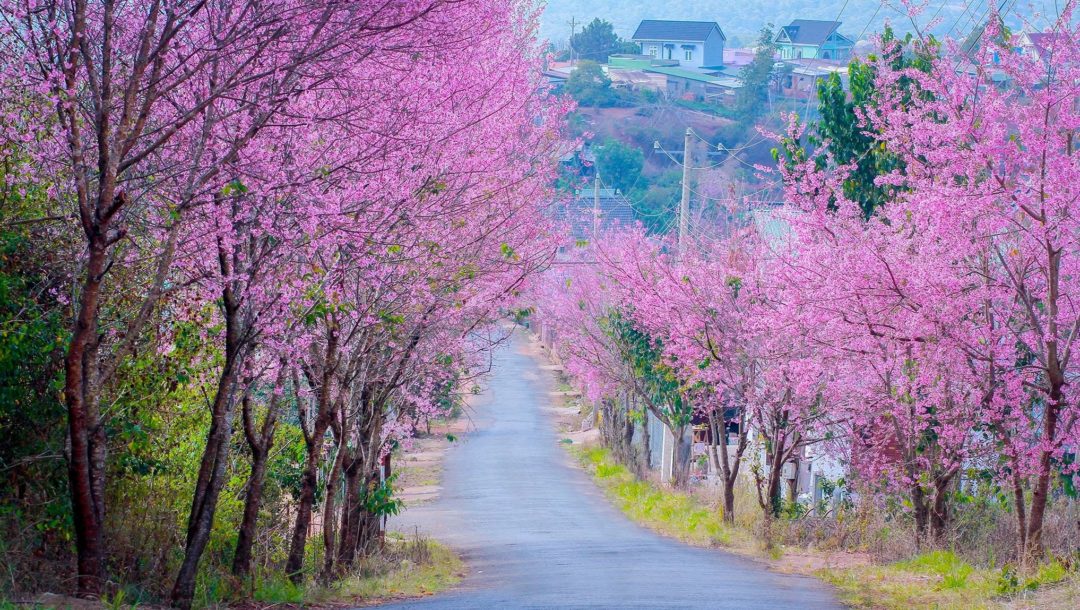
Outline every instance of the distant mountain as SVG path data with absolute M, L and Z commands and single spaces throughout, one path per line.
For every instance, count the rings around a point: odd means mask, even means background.
M 883 7 L 880 0 L 680 0 L 655 1 L 633 0 L 547 0 L 547 6 L 541 18 L 541 36 L 560 47 L 565 45 L 571 29 L 570 20 L 575 19 L 579 27 L 597 17 L 610 21 L 620 36 L 630 38 L 641 19 L 701 20 L 718 22 L 733 46 L 751 46 L 756 41 L 758 32 L 764 24 L 784 25 L 797 18 L 842 21 L 841 32 L 855 39 L 864 39 L 882 30 L 887 19 L 900 34 L 911 30 L 910 21 L 893 8 Z M 964 39 L 972 29 L 985 20 L 989 1 L 1009 8 L 1006 21 L 1011 27 L 1020 28 L 1023 20 L 1035 14 L 1032 8 L 1041 9 L 1047 14 L 1054 14 L 1054 0 L 978 0 L 969 3 L 964 0 L 930 0 L 925 16 L 936 15 L 938 24 L 934 32 L 940 35 L 951 31 L 954 38 Z M 1033 23 L 1040 29 L 1049 25 L 1044 18 Z

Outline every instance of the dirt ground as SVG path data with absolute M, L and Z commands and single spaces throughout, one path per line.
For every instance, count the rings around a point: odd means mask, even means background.
M 398 488 L 395 494 L 405 502 L 407 507 L 419 506 L 430 502 L 439 497 L 441 490 L 443 464 L 446 453 L 454 443 L 469 431 L 474 426 L 468 416 L 469 410 L 467 406 L 464 414 L 452 420 L 432 422 L 428 430 L 411 440 L 408 446 L 394 461 L 393 467 L 398 473 Z M 467 405 L 472 396 L 466 396 L 465 400 Z

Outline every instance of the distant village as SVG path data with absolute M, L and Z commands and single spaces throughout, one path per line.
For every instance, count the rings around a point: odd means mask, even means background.
M 613 87 L 639 91 L 652 90 L 669 98 L 728 106 L 735 100 L 736 93 L 743 85 L 739 72 L 753 61 L 756 52 L 755 48 L 729 48 L 722 27 L 716 22 L 660 20 L 651 19 L 641 21 L 630 40 L 641 48 L 638 54 L 612 54 L 603 68 Z M 848 65 L 852 59 L 872 52 L 873 44 L 844 32 L 841 21 L 798 19 L 776 29 L 772 95 L 795 100 L 815 100 L 818 82 L 837 73 L 846 91 L 848 87 Z M 1037 57 L 1046 51 L 1048 34 L 1024 31 L 1017 38 L 1016 51 Z M 568 60 L 551 63 L 545 73 L 552 85 L 557 88 L 564 84 L 578 64 L 572 56 Z M 969 62 L 958 65 L 958 70 L 972 70 L 976 67 Z M 1004 73 L 993 73 L 993 79 L 1005 79 Z

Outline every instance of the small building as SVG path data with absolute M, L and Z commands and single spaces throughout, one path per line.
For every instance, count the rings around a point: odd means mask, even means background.
M 567 202 L 561 212 L 556 214 L 556 219 L 564 221 L 568 224 L 573 240 L 591 240 L 595 234 L 602 233 L 615 228 L 631 226 L 634 222 L 633 209 L 628 199 L 617 189 L 588 187 L 577 192 L 574 197 Z
M 680 67 L 696 69 L 722 66 L 724 61 L 724 49 L 726 37 L 716 22 L 652 20 L 642 20 L 631 39 L 640 45 L 643 54 L 658 59 L 678 61 Z
M 1021 55 L 1032 58 L 1044 63 L 1048 63 L 1052 51 L 1060 45 L 1062 46 L 1070 44 L 1070 40 L 1066 34 L 1049 32 L 1029 32 L 1025 31 L 1019 35 L 1016 47 Z
M 780 63 L 776 72 L 777 76 L 777 92 L 783 97 L 801 100 L 816 99 L 817 95 L 818 83 L 828 78 L 834 73 L 839 75 L 844 91 L 848 90 L 849 85 L 848 66 L 845 61 L 816 59 L 796 59 Z
M 775 39 L 781 60 L 808 58 L 849 61 L 856 42 L 838 32 L 841 22 L 835 21 L 812 20 L 796 19 L 786 26 L 781 27 L 777 33 Z

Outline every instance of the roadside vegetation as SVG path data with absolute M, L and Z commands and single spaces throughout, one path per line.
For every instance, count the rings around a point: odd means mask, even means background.
M 800 526 L 793 522 L 779 524 L 776 544 L 767 547 L 759 536 L 761 521 L 741 518 L 734 526 L 726 523 L 714 500 L 699 492 L 681 491 L 638 476 L 614 459 L 610 451 L 598 445 L 572 446 L 568 448 L 615 505 L 632 520 L 659 533 L 696 546 L 715 547 L 764 562 L 774 569 L 812 575 L 834 586 L 841 601 L 852 607 L 897 610 L 928 608 L 959 610 L 982 608 L 1073 608 L 1080 599 L 1080 577 L 1073 566 L 1054 559 L 1023 575 L 1010 563 L 1000 568 L 976 567 L 952 550 L 934 550 L 918 553 L 907 559 L 891 561 L 875 559 L 876 542 L 892 536 L 895 525 L 880 519 L 860 519 L 851 511 L 848 537 L 866 539 L 867 545 L 841 548 L 832 545 L 802 546 L 799 537 Z M 866 531 L 878 530 L 867 537 Z

